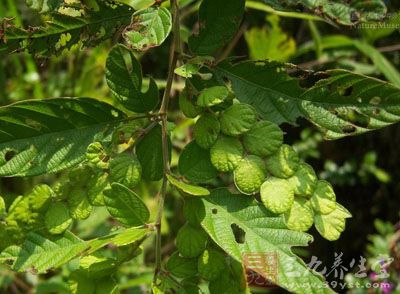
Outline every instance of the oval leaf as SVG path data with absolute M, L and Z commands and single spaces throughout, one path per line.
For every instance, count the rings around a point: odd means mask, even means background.
M 109 212 L 114 218 L 123 224 L 130 226 L 138 226 L 146 224 L 149 218 L 150 214 L 148 209 L 144 203 L 138 195 L 126 187 L 118 183 L 113 183 L 110 189 L 104 191 L 104 201 Z

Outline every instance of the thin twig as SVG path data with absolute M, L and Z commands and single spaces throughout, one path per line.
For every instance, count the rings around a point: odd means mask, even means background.
M 235 47 L 240 40 L 247 28 L 247 24 L 245 23 L 243 23 L 235 36 L 232 40 L 227 46 L 221 55 L 216 59 L 215 63 L 217 64 L 222 61 L 226 59 L 228 57 Z
M 156 245 L 155 249 L 156 255 L 156 263 L 154 277 L 153 281 L 156 282 L 158 276 L 161 270 L 161 263 L 162 259 L 161 248 L 161 224 L 167 188 L 167 175 L 170 171 L 169 162 L 169 156 L 167 132 L 167 114 L 171 93 L 172 86 L 174 78 L 174 71 L 176 67 L 178 56 L 181 50 L 179 32 L 180 34 L 180 29 L 179 4 L 179 0 L 171 0 L 171 4 L 173 11 L 173 39 L 170 50 L 170 63 L 166 86 L 163 97 L 159 113 L 161 117 L 162 127 L 162 139 L 163 161 L 163 172 L 164 172 L 161 189 L 158 195 L 158 209 L 155 223 L 156 233 Z

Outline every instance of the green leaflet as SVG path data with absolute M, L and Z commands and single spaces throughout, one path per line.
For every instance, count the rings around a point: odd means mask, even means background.
M 276 153 L 267 159 L 266 164 L 267 169 L 270 173 L 276 177 L 281 178 L 288 178 L 293 176 L 298 169 L 300 164 L 300 160 L 295 150 L 290 146 L 286 144 L 283 144 Z
M 317 0 L 304 0 L 306 1 L 292 0 L 281 1 L 279 0 L 261 0 L 261 1 L 277 9 L 283 9 L 286 7 L 297 7 L 299 4 L 308 10 L 317 12 L 326 18 L 344 25 L 353 25 L 361 21 L 373 21 L 381 19 L 386 15 L 386 6 L 382 0 L 357 0 L 349 2 L 349 3 L 341 1 Z
M 109 235 L 94 239 L 87 242 L 90 247 L 87 253 L 91 254 L 109 244 L 113 244 L 115 246 L 123 246 L 135 243 L 141 244 L 139 243 L 146 238 L 149 234 L 150 230 L 148 227 L 144 228 L 138 228 L 132 227 L 114 232 Z
M 310 201 L 304 198 L 296 197 L 290 210 L 285 213 L 285 220 L 287 225 L 289 229 L 297 231 L 306 231 L 310 229 L 314 221 L 313 216 L 314 216 L 312 208 Z
M 122 45 L 116 45 L 110 52 L 107 58 L 105 71 L 107 84 L 117 100 L 129 110 L 139 113 L 143 113 L 151 111 L 156 107 L 159 101 L 159 95 L 157 86 L 154 80 L 150 77 L 150 83 L 147 92 L 142 92 L 142 71 L 141 66 L 131 51 Z
M 192 52 L 201 55 L 213 55 L 213 53 L 227 44 L 234 36 L 240 25 L 244 13 L 245 1 L 243 0 L 230 0 L 228 6 L 225 0 L 203 0 L 199 12 L 200 31 L 198 35 L 191 36 L 189 39 L 189 47 Z
M 67 230 L 70 225 L 72 224 L 72 220 L 70 216 L 68 207 L 64 204 L 60 202 L 58 202 L 51 205 L 51 206 L 47 211 L 45 215 L 45 219 L 44 220 L 46 228 L 51 234 L 60 234 Z
M 207 189 L 202 187 L 188 184 L 184 182 L 180 181 L 174 177 L 168 174 L 167 173 L 167 178 L 170 183 L 178 189 L 187 194 L 194 196 L 208 196 L 210 193 Z
M 317 213 L 324 214 L 328 214 L 335 210 L 337 206 L 336 200 L 336 196 L 333 189 L 332 185 L 328 182 L 324 180 L 320 180 L 316 183 L 314 192 L 311 198 L 311 203 L 313 208 Z
M 111 189 L 104 191 L 104 201 L 109 212 L 114 218 L 123 224 L 129 226 L 136 226 L 145 225 L 149 218 L 150 214 L 148 209 L 144 203 L 138 195 L 126 187 L 118 183 L 114 183 L 111 185 Z
M 145 180 L 156 181 L 160 180 L 163 176 L 163 162 L 162 139 L 162 129 L 160 125 L 157 125 L 139 142 L 136 148 L 136 154 L 140 163 L 142 167 L 142 176 Z M 171 160 L 171 143 L 170 138 L 168 135 L 169 157 Z
M 225 134 L 229 136 L 237 136 L 246 132 L 250 130 L 257 120 L 257 116 L 255 111 L 250 105 L 244 104 L 235 104 L 223 111 L 220 117 L 221 131 Z
M 227 263 L 224 255 L 220 251 L 213 249 L 206 249 L 198 259 L 198 271 L 202 278 L 210 281 L 218 279 L 221 274 L 227 266 Z
M 112 106 L 93 99 L 83 98 L 74 99 L 68 98 L 58 98 L 39 101 L 35 100 L 17 103 L 0 108 L 0 176 L 31 176 L 55 172 L 74 166 L 84 160 L 87 147 L 96 139 L 101 141 L 108 131 L 126 116 Z
M 349 211 L 337 202 L 335 210 L 328 214 L 322 215 L 324 214 L 315 214 L 314 218 L 315 226 L 319 233 L 327 240 L 332 241 L 339 239 L 341 233 L 344 231 L 345 227 L 346 218 L 352 217 Z
M 103 41 L 108 40 L 123 26 L 129 24 L 130 18 L 132 14 L 132 8 L 125 5 L 117 5 L 110 8 L 110 4 L 104 1 L 99 1 L 99 10 L 88 10 L 84 16 L 80 17 L 73 17 L 57 13 L 54 13 L 47 25 L 40 28 L 23 30 L 14 26 L 7 26 L 4 34 L 0 39 L 0 56 L 9 53 L 18 52 L 22 49 L 26 49 L 29 53 L 41 55 L 58 54 L 65 49 L 69 49 L 75 44 L 80 42 L 85 46 L 93 46 Z M 41 0 L 31 0 L 35 2 Z
M 146 9 L 135 12 L 132 17 L 132 23 L 124 30 L 124 37 L 128 44 L 134 49 L 144 51 L 150 48 L 159 46 L 167 39 L 172 27 L 172 16 L 168 9 L 161 7 L 159 8 L 151 7 Z
M 323 278 L 311 272 L 301 259 L 295 256 L 290 249 L 293 246 L 306 246 L 312 240 L 312 236 L 304 233 L 287 230 L 283 216 L 277 216 L 270 213 L 259 204 L 256 203 L 251 197 L 231 194 L 227 189 L 218 189 L 213 191 L 210 197 L 203 198 L 196 203 L 203 203 L 198 209 L 205 211 L 205 216 L 201 223 L 203 227 L 209 235 L 219 246 L 240 263 L 246 255 L 263 253 L 270 254 L 276 253 L 278 257 L 279 269 L 277 275 L 277 284 L 282 287 L 291 292 L 300 293 L 314 293 L 318 286 L 319 293 L 332 293 L 332 290 L 325 288 Z M 233 224 L 240 228 L 242 239 L 238 242 L 233 231 Z M 295 272 L 300 274 L 295 277 L 289 274 Z
M 149 232 L 149 228 L 127 228 L 129 229 L 120 230 L 109 235 L 88 241 L 83 241 L 67 230 L 63 235 L 49 236 L 49 237 L 32 232 L 28 234 L 24 243 L 20 246 L 10 246 L 0 253 L 0 262 L 12 261 L 12 269 L 20 272 L 29 270 L 33 270 L 38 273 L 44 273 L 50 269 L 58 267 L 77 257 L 82 253 L 91 254 L 109 244 L 117 246 L 122 246 L 134 243 L 140 243 L 146 237 Z
M 187 144 L 180 155 L 179 160 L 178 166 L 180 174 L 192 181 L 197 183 L 201 183 L 209 181 L 217 177 L 218 172 L 217 171 L 212 164 L 210 158 L 210 151 L 202 148 L 194 141 Z
M 175 276 L 179 278 L 184 278 L 191 277 L 196 275 L 198 271 L 197 268 L 197 262 L 198 264 L 197 258 L 189 258 L 181 257 L 178 252 L 174 252 L 170 257 L 166 265 L 166 269 L 170 272 Z
M 337 139 L 345 136 L 356 135 L 387 126 L 400 121 L 400 89 L 393 85 L 376 79 L 343 70 L 330 70 L 323 72 L 303 72 L 294 68 L 289 76 L 288 66 L 275 62 L 245 62 L 232 65 L 225 64 L 215 68 L 215 73 L 220 77 L 227 78 L 231 83 L 233 92 L 241 102 L 250 104 L 255 107 L 261 116 L 275 123 L 280 124 L 284 122 L 295 123 L 298 117 L 305 117 L 320 128 L 327 139 Z
M 260 121 L 252 125 L 249 131 L 243 135 L 243 143 L 246 149 L 251 153 L 258 156 L 263 157 L 271 155 L 275 153 L 283 143 L 283 133 L 279 126 L 275 124 L 268 121 Z
M 220 133 L 220 123 L 215 115 L 210 113 L 205 113 L 197 120 L 195 125 L 193 129 L 193 136 L 199 146 L 205 149 L 209 149 L 213 145 L 217 139 Z
M 198 105 L 202 107 L 210 107 L 221 103 L 228 97 L 229 93 L 228 89 L 224 86 L 212 86 L 214 87 L 207 88 L 201 91 L 201 92 L 198 97 L 197 104 Z
M 24 243 L 19 247 L 12 247 L 7 249 L 0 254 L 6 258 L 6 259 L 14 261 L 12 267 L 15 270 L 21 272 L 26 271 L 31 269 L 38 273 L 44 273 L 49 269 L 58 267 L 74 258 L 88 247 L 86 243 L 68 231 L 64 235 L 54 236 L 48 238 L 33 232 L 28 234 Z
M 193 226 L 188 223 L 186 223 L 178 232 L 176 239 L 176 246 L 180 254 L 184 257 L 189 258 L 193 258 L 198 256 L 205 250 L 207 245 L 208 239 L 207 235 L 201 227 Z
M 122 184 L 129 188 L 133 188 L 140 182 L 142 173 L 142 168 L 138 160 L 135 155 L 127 153 L 119 154 L 110 160 L 109 169 L 110 167 L 110 178 L 114 181 Z

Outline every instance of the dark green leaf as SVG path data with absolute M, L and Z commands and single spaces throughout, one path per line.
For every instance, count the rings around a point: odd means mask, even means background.
M 179 172 L 188 179 L 195 182 L 206 182 L 216 177 L 218 173 L 212 164 L 210 158 L 210 151 L 202 148 L 194 141 L 191 141 L 183 150 L 179 158 Z
M 84 160 L 87 147 L 96 139 L 101 140 L 108 131 L 126 116 L 111 106 L 93 99 L 79 98 L 80 99 L 59 98 L 39 101 L 29 101 L 13 104 L 0 108 L 0 176 L 31 176 L 60 171 L 78 164 Z
M 36 233 L 29 233 L 27 236 L 25 241 L 17 251 L 17 247 L 13 247 L 15 250 L 6 249 L 1 255 L 3 256 L 7 255 L 6 259 L 14 261 L 12 268 L 17 271 L 25 271 L 31 269 L 39 273 L 43 273 L 52 268 L 57 267 L 69 261 L 85 250 L 88 246 L 85 242 L 69 232 L 59 236 L 54 236 L 47 238 Z
M 96 45 L 104 40 L 108 40 L 123 26 L 129 24 L 131 16 L 133 12 L 132 8 L 124 5 L 117 5 L 111 8 L 109 3 L 100 1 L 98 11 L 93 10 L 87 11 L 82 17 L 73 17 L 59 13 L 55 13 L 46 26 L 37 28 L 24 30 L 11 25 L 7 25 L 4 35 L 0 35 L 0 56 L 12 52 L 18 52 L 25 49 L 32 54 L 47 55 L 61 52 L 65 49 L 69 49 L 73 45 L 80 42 L 87 47 Z
M 107 208 L 111 215 L 117 220 L 123 224 L 130 226 L 140 226 L 146 224 L 149 218 L 149 210 L 139 196 L 135 193 L 123 185 L 117 183 L 113 183 L 110 189 L 104 191 L 104 201 Z
M 279 9 L 284 9 L 288 7 L 297 7 L 300 5 L 308 10 L 324 16 L 326 18 L 344 25 L 353 25 L 362 21 L 375 21 L 383 18 L 386 13 L 386 6 L 382 0 L 354 0 L 349 2 L 341 1 L 319 0 L 307 0 L 303 1 L 293 0 L 288 0 L 284 1 L 278 0 L 262 0 L 260 1 Z
M 136 148 L 136 153 L 142 167 L 142 177 L 147 180 L 154 181 L 160 180 L 163 176 L 163 162 L 162 139 L 162 129 L 160 125 L 157 125 L 139 142 Z M 168 136 L 169 148 L 171 148 L 170 138 Z M 171 154 L 171 149 L 169 151 Z M 171 158 L 171 156 L 168 157 Z
M 297 118 L 305 117 L 319 127 L 328 139 L 335 139 L 351 135 L 356 135 L 387 126 L 400 120 L 400 88 L 383 81 L 343 70 L 329 70 L 325 72 L 304 72 L 279 63 L 278 62 L 245 62 L 232 65 L 223 65 L 216 68 L 215 72 L 221 77 L 228 79 L 231 83 L 233 91 L 240 101 L 254 106 L 263 118 L 279 124 L 284 122 L 295 123 Z
M 140 113 L 149 112 L 157 106 L 159 99 L 159 95 L 157 86 L 154 80 L 150 79 L 149 89 L 145 92 L 142 92 L 142 71 L 141 66 L 131 51 L 122 45 L 116 45 L 111 51 L 108 56 L 106 64 L 106 77 L 107 83 L 117 100 L 128 109 Z

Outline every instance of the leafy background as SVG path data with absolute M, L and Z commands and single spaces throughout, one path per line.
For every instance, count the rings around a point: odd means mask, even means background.
M 307 261 L 313 254 L 329 267 L 334 263 L 334 252 L 343 252 L 344 265 L 348 265 L 352 259 L 380 252 L 389 252 L 389 247 L 399 242 L 392 238 L 398 227 L 400 204 L 397 197 L 400 193 L 400 136 L 400 126 L 395 125 L 359 136 L 333 141 L 324 141 L 320 132 L 306 120 L 298 120 L 299 127 L 284 125 L 285 137 L 315 169 L 319 175 L 333 184 L 339 200 L 353 215 L 340 239 L 333 243 L 323 239 L 314 231 L 315 240 L 307 250 L 298 251 Z M 305 69 L 322 70 L 344 68 L 356 73 L 366 74 L 390 81 L 400 86 L 400 38 L 399 29 L 365 29 L 346 27 L 336 27 L 316 17 L 303 19 L 292 15 L 267 9 L 258 2 L 247 0 L 246 17 L 239 34 L 235 39 L 236 46 L 233 51 L 227 52 L 228 56 L 249 57 L 254 60 L 265 59 L 291 62 Z M 27 53 L 14 54 L 0 59 L 0 105 L 32 98 L 65 97 L 72 96 L 91 97 L 110 102 L 110 95 L 104 76 L 104 71 L 107 55 L 113 43 L 107 40 L 95 48 L 82 49 L 73 45 L 70 51 L 59 50 L 58 55 L 49 57 L 33 56 Z M 66 290 L 62 280 L 69 272 L 69 268 L 37 278 L 30 274 L 18 275 L 0 267 L 0 288 L 9 291 L 16 287 L 17 293 L 32 284 L 37 284 L 36 293 L 48 293 L 49 288 L 61 293 Z M 117 275 L 123 289 L 129 289 L 129 293 L 140 293 L 142 283 L 151 281 L 154 253 L 151 249 L 152 239 L 144 243 L 145 250 L 141 257 L 123 266 Z M 158 48 L 138 54 L 144 74 L 151 74 L 161 90 L 165 85 L 164 77 L 168 69 L 167 59 L 170 39 Z M 61 173 L 31 178 L 0 178 L 0 192 L 9 204 L 18 195 L 26 194 L 38 183 L 52 183 L 63 177 Z M 47 19 L 21 1 L 0 0 L 0 18 L 14 18 L 14 24 L 39 26 Z M 176 192 L 170 190 L 164 222 L 165 253 L 173 252 L 174 236 L 184 221 L 184 216 L 180 214 L 182 203 Z M 112 224 L 107 221 L 107 213 L 100 209 L 72 230 L 84 238 L 91 238 L 110 231 Z M 188 139 L 187 128 L 194 122 L 185 119 L 178 111 L 177 98 L 172 103 L 173 115 L 178 123 L 172 134 L 173 149 L 172 166 L 177 164 L 177 150 L 181 150 Z M 158 188 L 158 183 L 150 185 L 141 185 L 138 189 L 148 206 L 153 209 L 156 205 L 153 195 Z M 400 4 L 392 0 L 387 6 L 393 17 L 389 21 L 400 27 L 400 18 L 396 13 L 400 8 Z M 196 19 L 191 5 L 183 13 L 188 32 L 195 25 Z M 391 281 L 397 283 L 397 259 Z M 174 86 L 178 92 L 184 85 L 179 80 Z M 133 266 L 143 260 L 147 266 Z M 145 78 L 143 82 L 148 84 L 151 79 Z M 264 1 L 269 5 L 275 1 Z M 182 3 L 190 4 L 190 0 Z M 142 273 L 137 272 L 138 267 Z

